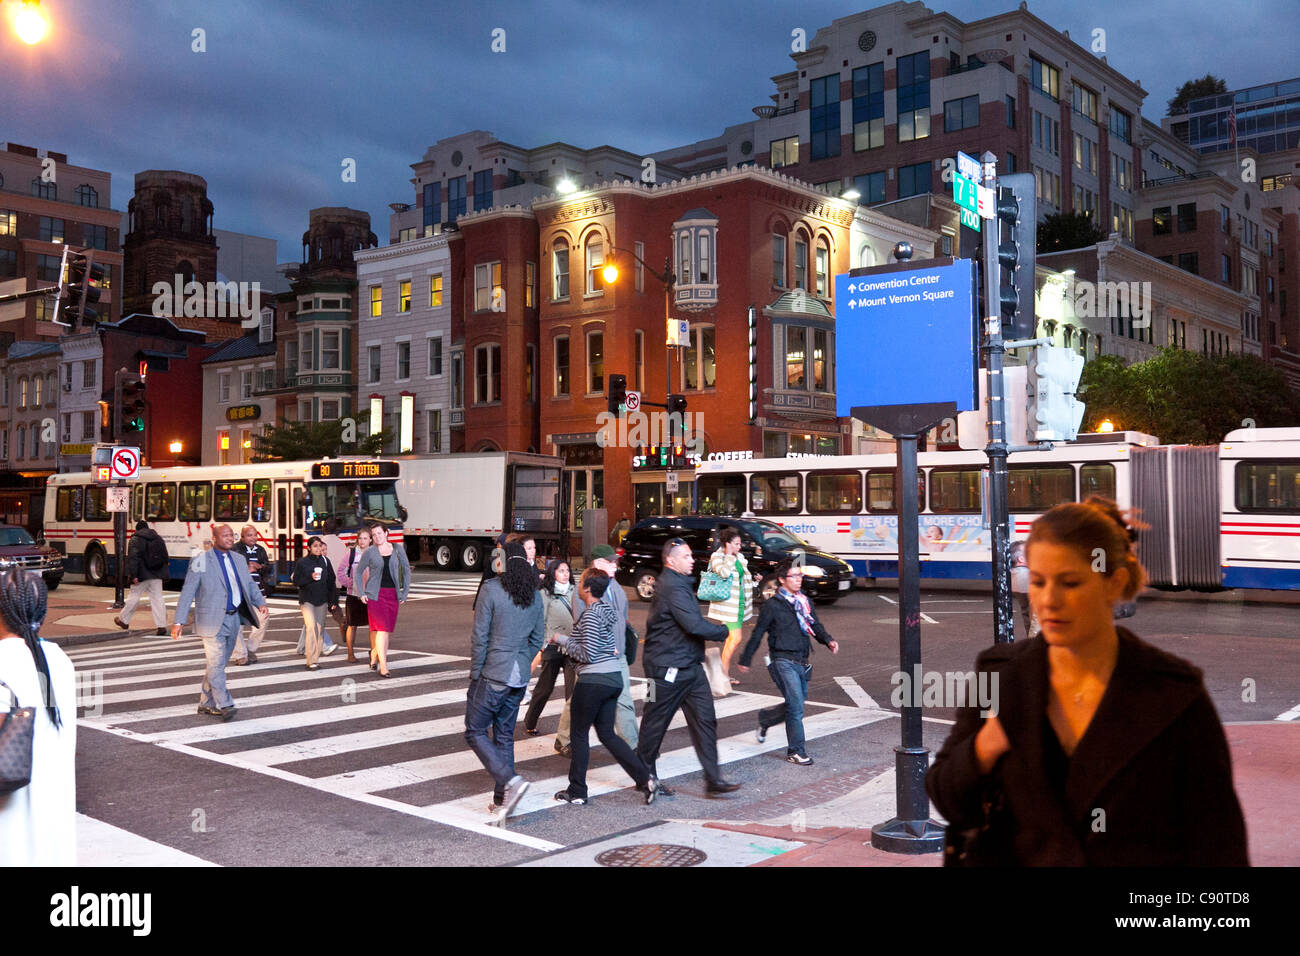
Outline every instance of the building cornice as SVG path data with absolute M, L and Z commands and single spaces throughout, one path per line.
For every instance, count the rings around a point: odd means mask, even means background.
M 459 233 L 449 232 L 430 237 L 425 237 L 354 252 L 354 261 L 358 264 L 376 262 L 400 258 L 409 255 L 413 256 L 438 251 L 448 245 L 451 240 L 460 238 Z

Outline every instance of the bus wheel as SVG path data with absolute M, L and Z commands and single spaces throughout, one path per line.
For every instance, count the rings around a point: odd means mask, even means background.
M 464 571 L 479 571 L 482 564 L 483 558 L 483 547 L 481 543 L 476 541 L 469 541 L 462 545 L 460 551 L 460 558 L 461 566 Z
M 432 556 L 435 567 L 442 571 L 449 571 L 453 569 L 455 558 L 455 551 L 450 541 L 443 539 L 437 539 L 432 550 Z
M 108 582 L 107 557 L 105 552 L 100 546 L 91 546 L 85 553 L 84 561 L 85 569 L 85 579 L 87 584 L 93 586 L 106 586 Z

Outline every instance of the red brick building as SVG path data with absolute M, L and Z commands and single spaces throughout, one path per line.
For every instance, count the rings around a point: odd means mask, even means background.
M 602 441 L 610 374 L 625 374 L 629 390 L 642 391 L 645 401 L 664 402 L 670 368 L 672 390 L 686 396 L 692 450 L 702 456 L 731 452 L 784 456 L 789 452 L 839 453 L 846 448 L 837 415 L 833 276 L 858 265 L 885 262 L 896 241 L 911 240 L 920 259 L 932 255 L 939 234 L 840 199 L 763 168 L 732 169 L 652 188 L 630 182 L 608 183 L 586 192 L 463 216 L 454 283 L 453 342 L 464 344 L 464 427 L 453 429 L 453 450 L 530 449 L 564 456 L 566 504 L 574 533 L 580 532 L 582 508 L 605 507 L 610 519 L 695 510 L 692 472 L 680 471 L 680 490 L 667 502 L 664 469 L 633 468 L 638 444 L 655 444 L 657 436 L 613 429 Z M 667 354 L 663 267 L 667 258 L 674 283 L 668 313 L 690 325 L 686 345 Z M 839 362 L 840 374 L 856 374 L 860 355 Z M 607 284 L 601 269 L 612 261 L 619 278 Z

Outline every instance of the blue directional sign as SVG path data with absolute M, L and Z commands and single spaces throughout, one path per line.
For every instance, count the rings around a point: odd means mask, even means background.
M 861 269 L 834 277 L 837 348 L 837 415 L 849 416 L 853 407 L 955 402 L 957 412 L 977 408 L 977 330 L 974 314 L 975 269 L 973 261 L 941 259 Z

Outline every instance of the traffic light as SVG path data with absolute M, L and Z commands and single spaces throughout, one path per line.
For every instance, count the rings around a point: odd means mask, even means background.
M 667 401 L 667 410 L 670 415 L 674 414 L 684 416 L 687 409 L 687 399 L 685 395 L 679 394 L 669 394 Z
M 70 254 L 67 270 L 67 304 L 62 310 L 62 314 L 69 326 L 75 331 L 79 324 L 90 325 L 97 321 L 98 313 L 92 306 L 100 301 L 102 295 L 101 284 L 105 275 L 105 267 L 93 264 L 89 256 L 82 258 L 76 254 Z
M 119 442 L 140 437 L 145 430 L 145 384 L 137 374 L 120 375 L 120 394 L 118 405 L 119 427 L 117 431 L 117 438 Z
M 1028 339 L 1034 336 L 1036 325 L 1034 306 L 1034 280 L 1036 241 L 1036 185 L 1034 175 L 1029 172 L 998 177 L 996 209 L 1000 231 L 1000 240 L 998 245 L 1000 310 L 1004 337 L 1012 339 Z
M 1027 366 L 1026 385 L 1028 399 L 1026 437 L 1030 442 L 1061 441 L 1073 441 L 1077 436 L 1085 408 L 1075 397 L 1084 363 L 1084 358 L 1073 350 L 1048 346 L 1040 346 L 1033 349 Z
M 622 374 L 611 374 L 608 378 L 608 411 L 615 416 L 621 416 L 625 410 L 627 387 L 627 376 Z

